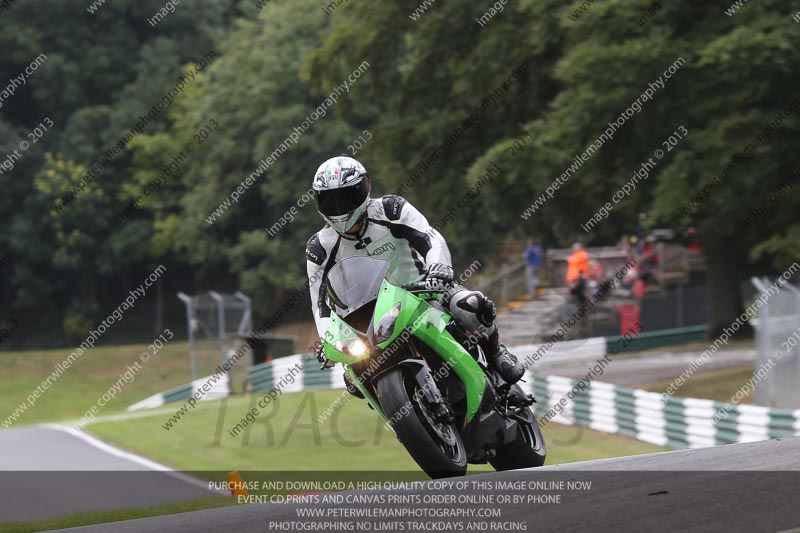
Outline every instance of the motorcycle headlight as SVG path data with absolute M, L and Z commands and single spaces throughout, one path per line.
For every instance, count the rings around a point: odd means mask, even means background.
M 339 351 L 355 357 L 359 357 L 363 355 L 367 352 L 368 348 L 366 344 L 361 338 L 356 337 L 354 338 L 339 340 L 334 343 L 334 348 Z
M 387 313 L 379 320 L 376 332 L 376 339 L 378 343 L 384 342 L 390 338 L 393 332 L 402 304 L 398 303 L 387 311 Z

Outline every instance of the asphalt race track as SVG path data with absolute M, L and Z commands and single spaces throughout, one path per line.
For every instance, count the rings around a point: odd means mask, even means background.
M 27 426 L 0 431 L 0 475 L 0 519 L 7 521 L 20 521 L 100 509 L 109 509 L 143 506 L 214 496 L 206 484 L 153 462 L 115 448 L 74 430 L 56 426 Z
M 800 526 L 800 437 L 760 442 L 601 460 L 419 483 L 399 489 L 380 489 L 339 493 L 341 498 L 362 498 L 362 503 L 251 504 L 72 529 L 68 531 L 114 532 L 325 531 L 365 530 L 378 531 L 444 531 L 501 530 L 618 532 L 623 531 L 772 532 L 791 531 Z M 412 514 L 418 507 L 440 516 L 405 519 L 392 519 L 371 517 L 341 518 L 345 513 L 366 509 L 392 509 Z M 445 509 L 465 511 L 472 509 L 499 509 L 502 514 L 493 518 L 442 518 Z M 381 494 L 441 503 L 414 505 L 369 505 L 363 500 L 379 498 Z M 458 504 L 453 500 L 497 498 L 499 494 L 518 495 L 522 503 Z M 318 509 L 326 518 L 298 517 L 298 509 Z M 463 491 L 443 490 L 436 485 L 460 482 L 470 486 Z M 560 493 L 559 502 L 545 502 L 543 496 L 554 497 Z M 564 489 L 566 483 L 580 484 L 583 488 Z M 486 488 L 501 483 L 505 484 L 503 491 Z M 336 525 L 350 523 L 352 528 Z

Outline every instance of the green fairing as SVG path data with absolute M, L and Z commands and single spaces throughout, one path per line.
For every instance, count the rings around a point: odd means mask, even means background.
M 348 365 L 369 358 L 369 351 L 362 356 L 358 357 L 351 356 L 338 350 L 332 344 L 337 340 L 350 338 L 358 335 L 353 329 L 334 313 L 332 313 L 329 325 L 325 335 L 324 344 L 324 351 L 325 355 L 329 360 L 342 363 Z
M 483 397 L 486 381 L 486 377 L 483 370 L 473 358 L 456 340 L 445 328 L 449 320 L 449 316 L 425 303 L 430 320 L 421 323 L 414 331 L 414 335 L 425 343 L 436 352 L 464 383 L 465 387 L 467 403 L 467 422 L 471 421 L 477 412 Z
M 377 346 L 384 350 L 407 330 L 407 335 L 413 335 L 426 344 L 452 369 L 465 385 L 467 404 L 467 422 L 471 421 L 477 412 L 483 397 L 486 380 L 484 372 L 473 358 L 445 328 L 451 318 L 445 313 L 431 306 L 423 298 L 428 295 L 415 295 L 384 280 L 381 285 L 374 313 L 374 327 L 377 331 L 379 321 L 399 302 L 400 308 L 391 336 Z M 356 332 L 333 312 L 324 344 L 326 358 L 343 363 L 349 376 L 383 419 L 388 420 L 378 402 L 358 380 L 350 365 L 370 358 L 369 351 L 358 357 L 351 356 L 338 350 L 333 346 L 333 342 L 358 336 Z

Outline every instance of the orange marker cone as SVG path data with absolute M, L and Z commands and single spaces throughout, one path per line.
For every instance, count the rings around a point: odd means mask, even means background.
M 242 477 L 239 471 L 233 471 L 228 473 L 228 478 L 232 495 L 237 497 L 240 496 L 250 496 L 246 488 Z

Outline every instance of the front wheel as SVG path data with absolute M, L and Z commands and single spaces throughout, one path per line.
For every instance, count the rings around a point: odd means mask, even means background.
M 466 451 L 462 440 L 454 424 L 437 421 L 433 409 L 426 401 L 422 390 L 414 376 L 404 371 L 403 367 L 396 367 L 380 377 L 376 386 L 379 400 L 398 439 L 421 468 L 432 478 L 462 476 L 466 473 L 467 465 Z

